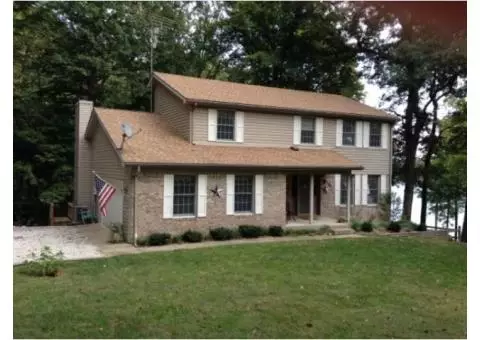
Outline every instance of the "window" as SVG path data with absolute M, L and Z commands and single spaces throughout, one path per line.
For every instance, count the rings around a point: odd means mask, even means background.
M 173 212 L 174 215 L 195 215 L 195 203 L 196 181 L 196 176 L 180 175 L 174 175 L 174 189 Z
M 307 117 L 302 117 L 301 122 L 301 143 L 310 144 L 314 144 L 315 142 L 315 118 Z
M 372 147 L 380 147 L 381 145 L 381 123 L 376 122 L 372 122 L 370 123 L 370 127 L 369 146 Z
M 235 187 L 234 212 L 253 212 L 253 176 L 245 175 L 235 175 Z
M 341 175 L 340 202 L 340 204 L 345 205 L 347 204 L 347 193 L 348 187 L 347 180 L 349 175 Z M 355 181 L 351 180 L 351 190 L 350 203 L 353 203 L 354 197 L 354 182 Z
M 367 203 L 370 204 L 378 204 L 379 198 L 379 190 L 380 176 L 378 175 L 368 175 L 368 180 L 367 178 L 368 184 L 368 188 Z
M 222 140 L 234 140 L 235 120 L 235 112 L 231 111 L 219 110 L 217 117 L 217 139 Z
M 355 121 L 351 120 L 343 120 L 343 129 L 342 144 L 345 145 L 355 145 Z

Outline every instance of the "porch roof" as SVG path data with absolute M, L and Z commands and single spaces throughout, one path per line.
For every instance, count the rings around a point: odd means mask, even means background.
M 123 163 L 127 165 L 158 166 L 166 167 L 239 168 L 257 168 L 287 171 L 306 171 L 310 170 L 337 171 L 362 170 L 362 166 L 353 162 L 337 152 L 327 149 L 300 148 L 295 150 L 289 147 L 264 147 L 236 145 L 229 146 L 211 145 L 202 145 L 190 143 L 176 133 L 161 115 L 152 113 L 100 108 L 94 108 L 93 116 L 104 130 Z M 142 129 L 139 133 L 125 143 L 122 150 L 118 150 L 122 140 L 121 125 L 124 121 L 130 123 L 135 131 Z

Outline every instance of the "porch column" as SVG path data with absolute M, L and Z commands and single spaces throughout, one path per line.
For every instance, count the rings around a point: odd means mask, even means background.
M 313 224 L 314 218 L 314 176 L 312 173 L 310 176 L 310 187 L 309 212 L 309 220 L 310 224 Z
M 350 174 L 348 174 L 347 179 L 347 222 L 350 223 L 351 213 L 351 189 L 352 185 L 351 183 L 352 179 L 352 175 Z

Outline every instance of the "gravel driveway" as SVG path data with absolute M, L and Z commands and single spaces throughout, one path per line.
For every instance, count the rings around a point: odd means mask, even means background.
M 76 259 L 100 257 L 104 256 L 94 244 L 76 228 L 71 226 L 50 226 L 48 227 L 14 227 L 13 231 L 14 243 L 14 264 L 19 264 L 30 258 L 30 254 L 34 252 L 38 255 L 44 246 L 49 246 L 54 252 L 63 251 L 65 259 Z

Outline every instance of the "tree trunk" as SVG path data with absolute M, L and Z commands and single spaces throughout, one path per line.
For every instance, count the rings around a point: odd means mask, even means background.
M 447 201 L 447 211 L 446 222 L 447 232 L 449 228 L 450 218 L 450 201 Z
M 456 198 L 454 204 L 455 214 L 454 218 L 455 226 L 455 232 L 454 230 L 455 236 L 455 241 L 459 240 L 458 239 L 458 202 Z
M 461 242 L 467 243 L 467 203 L 465 200 L 465 205 L 464 218 L 462 230 L 461 235 Z
M 435 205 L 435 230 L 439 229 L 438 228 L 438 217 L 439 211 L 438 202 L 436 202 Z

